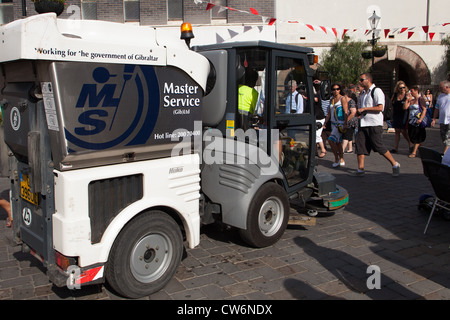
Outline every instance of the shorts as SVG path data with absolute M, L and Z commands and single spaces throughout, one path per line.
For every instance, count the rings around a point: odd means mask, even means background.
M 440 124 L 440 135 L 444 145 L 446 146 L 450 146 L 450 124 Z
M 320 129 L 316 130 L 316 143 L 319 143 L 323 141 L 322 138 L 323 125 L 325 121 L 325 119 L 319 119 L 321 120 L 316 120 L 316 122 L 320 122 L 322 125 Z
M 332 123 L 332 127 L 330 137 L 329 135 L 328 140 L 332 141 L 336 143 L 341 143 L 342 141 L 342 133 L 339 132 L 337 125 L 333 124 Z
M 353 137 L 355 129 L 353 128 L 347 128 L 346 132 L 343 133 L 343 140 L 353 141 Z
M 389 150 L 384 146 L 382 137 L 383 131 L 383 126 L 373 126 L 371 127 L 359 127 L 358 131 L 356 135 L 356 151 L 357 155 L 369 155 L 372 150 L 379 153 L 379 154 L 383 155 Z

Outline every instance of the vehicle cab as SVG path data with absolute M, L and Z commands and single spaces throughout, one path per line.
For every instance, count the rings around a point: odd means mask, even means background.
M 321 190 L 321 203 L 326 210 L 330 210 L 330 202 L 324 199 L 332 194 L 338 196 L 340 208 L 348 202 L 348 196 L 345 190 L 337 188 L 332 175 L 315 173 L 315 155 L 316 121 L 314 111 L 314 99 L 326 99 L 324 90 L 315 91 L 313 84 L 314 71 L 309 67 L 314 58 L 313 49 L 261 41 L 217 44 L 192 48 L 210 60 L 211 70 L 204 99 L 202 119 L 205 133 L 214 132 L 215 139 L 205 140 L 202 174 L 202 190 L 206 197 L 206 201 L 213 204 L 211 211 L 227 224 L 239 228 L 245 240 L 255 246 L 271 245 L 280 237 L 288 222 L 290 199 L 303 198 L 306 203 Z M 223 158 L 216 157 L 214 163 L 206 161 L 210 145 L 217 147 L 219 138 L 223 138 L 223 150 L 214 152 L 223 154 Z M 267 184 L 273 189 L 281 189 L 274 204 Z M 251 95 L 253 100 L 250 107 L 245 102 Z M 322 89 L 329 87 L 329 81 L 323 81 Z M 317 180 L 326 181 L 320 189 Z M 255 200 L 260 200 L 260 205 L 254 209 Z M 268 241 L 257 241 L 258 236 Z M 241 91 L 245 85 L 246 94 Z

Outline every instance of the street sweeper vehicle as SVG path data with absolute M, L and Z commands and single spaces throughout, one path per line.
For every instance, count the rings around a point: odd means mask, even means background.
M 0 37 L 1 97 L 5 142 L 8 147 L 14 240 L 44 263 L 50 280 L 56 285 L 77 289 L 84 285 L 107 281 L 120 295 L 133 298 L 148 295 L 163 288 L 174 275 L 181 261 L 185 241 L 190 249 L 200 244 L 200 226 L 218 222 L 239 229 L 243 240 L 255 247 L 269 246 L 279 240 L 288 225 L 291 200 L 300 199 L 304 206 L 331 212 L 345 206 L 348 201 L 347 191 L 336 185 L 333 176 L 314 172 L 315 135 L 316 125 L 313 108 L 312 72 L 308 60 L 313 50 L 264 42 L 238 43 L 190 48 L 181 39 L 169 39 L 154 28 L 99 21 L 81 21 L 57 19 L 55 14 L 48 13 L 17 20 L 1 27 Z M 258 101 L 251 109 L 244 110 L 239 105 L 239 89 L 251 79 L 255 82 L 252 94 Z M 287 110 L 286 93 L 293 80 L 299 85 L 302 112 Z M 193 32 L 188 29 L 182 36 L 188 44 Z

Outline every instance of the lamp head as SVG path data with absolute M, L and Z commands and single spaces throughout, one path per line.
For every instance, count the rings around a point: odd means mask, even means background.
M 371 29 L 374 30 L 376 29 L 378 25 L 380 20 L 381 20 L 381 17 L 377 15 L 375 11 L 374 11 L 372 15 L 368 18 Z

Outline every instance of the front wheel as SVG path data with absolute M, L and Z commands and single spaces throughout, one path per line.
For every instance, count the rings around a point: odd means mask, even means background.
M 248 213 L 246 230 L 240 230 L 240 234 L 242 239 L 249 244 L 256 247 L 267 247 L 277 242 L 281 237 L 287 227 L 290 207 L 288 197 L 284 189 L 276 183 L 270 182 L 261 186 L 255 195 L 250 205 Z
M 180 227 L 170 216 L 161 211 L 152 211 L 141 214 L 130 222 L 121 232 L 116 240 L 112 249 L 106 271 L 106 280 L 117 293 L 129 298 L 136 298 L 149 295 L 163 288 L 173 277 L 180 263 L 183 251 L 183 242 Z

